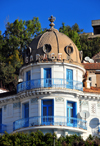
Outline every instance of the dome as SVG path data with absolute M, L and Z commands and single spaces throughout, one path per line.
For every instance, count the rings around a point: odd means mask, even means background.
M 51 25 L 50 23 L 51 28 L 47 30 L 44 34 L 40 35 L 33 39 L 30 45 L 28 46 L 31 48 L 32 52 L 32 55 L 35 62 L 37 58 L 36 57 L 37 53 L 40 56 L 44 56 L 45 53 L 48 57 L 49 58 L 51 57 L 52 59 L 52 55 L 57 59 L 59 59 L 58 55 L 60 55 L 60 59 L 63 60 L 63 59 L 66 60 L 72 60 L 72 61 L 77 63 L 81 63 L 81 62 L 78 49 L 71 39 L 70 38 L 53 27 L 54 25 L 52 19 L 54 19 L 52 15 L 50 19 L 51 19 Z

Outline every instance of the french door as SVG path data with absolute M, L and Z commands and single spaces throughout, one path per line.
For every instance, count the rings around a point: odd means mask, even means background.
M 44 87 L 51 87 L 51 68 L 44 68 Z
M 73 70 L 69 69 L 66 69 L 66 76 L 67 88 L 72 89 L 73 89 Z
M 67 126 L 76 127 L 77 127 L 77 103 L 75 102 L 67 101 Z
M 30 84 L 31 77 L 31 73 L 32 72 L 28 71 L 26 73 L 26 88 L 27 90 L 31 88 L 31 82 Z
M 53 125 L 54 119 L 53 115 L 54 117 L 53 104 L 53 100 L 42 100 L 42 118 L 41 116 L 42 120 L 42 124 L 44 125 L 48 125 L 52 124 Z
M 24 120 L 25 127 L 28 127 L 29 125 L 29 103 L 26 103 L 22 106 L 24 106 L 24 114 L 23 112 L 24 116 L 24 118 L 25 122 Z

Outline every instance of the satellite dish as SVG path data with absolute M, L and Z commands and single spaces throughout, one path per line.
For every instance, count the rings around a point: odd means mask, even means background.
M 87 119 L 90 115 L 90 113 L 88 111 L 84 110 L 80 113 L 80 116 L 85 119 Z
M 94 60 L 92 59 L 89 60 L 90 63 L 94 63 Z
M 90 59 L 87 55 L 84 59 L 85 59 L 85 61 L 89 62 Z
M 24 82 L 23 81 L 23 79 L 18 79 L 18 83 Z

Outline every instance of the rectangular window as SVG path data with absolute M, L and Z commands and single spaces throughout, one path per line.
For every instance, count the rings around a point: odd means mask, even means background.
M 41 120 L 43 125 L 48 125 L 52 124 L 53 126 L 54 118 L 54 101 L 52 100 L 42 100 L 42 110 L 41 108 L 42 112 L 42 115 L 41 113 L 42 117 L 41 116 L 42 119 Z
M 77 103 L 75 102 L 67 101 L 67 126 L 76 127 L 77 127 Z
M 29 125 L 29 103 L 27 102 L 28 103 L 24 103 L 23 106 L 23 117 L 24 119 L 23 118 L 24 122 L 23 127 L 28 127 Z
M 91 80 L 90 85 L 91 88 L 92 84 L 92 77 L 87 78 L 89 79 L 90 82 Z
M 28 71 L 26 73 L 26 87 L 27 91 L 29 89 L 31 89 L 31 81 L 30 83 L 31 77 L 31 73 L 32 72 Z
M 66 69 L 66 87 L 70 89 L 73 89 L 73 70 L 69 69 Z
M 51 82 L 52 84 L 51 79 L 51 68 L 44 68 L 44 87 L 51 87 Z
M 32 72 L 28 71 L 26 73 L 26 81 L 32 80 L 31 79 L 31 73 Z

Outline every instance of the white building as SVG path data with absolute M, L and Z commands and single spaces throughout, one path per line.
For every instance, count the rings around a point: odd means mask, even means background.
M 81 63 L 81 57 L 77 48 L 73 41 L 65 35 L 61 33 L 53 27 L 54 25 L 53 23 L 54 19 L 52 16 L 49 19 L 51 23 L 51 28 L 49 29 L 43 34 L 35 38 L 31 43 L 26 51 L 25 60 L 24 64 L 21 68 L 19 74 L 19 83 L 17 87 L 17 95 L 15 92 L 11 95 L 6 93 L 4 94 L 0 94 L 0 121 L 1 125 L 0 127 L 0 131 L 2 134 L 5 130 L 9 133 L 22 132 L 28 132 L 35 131 L 39 129 L 44 133 L 49 132 L 53 133 L 56 132 L 57 136 L 75 134 L 83 136 L 84 139 L 90 134 L 99 136 L 99 130 L 100 108 L 100 94 L 96 93 L 84 92 L 83 89 L 83 77 L 86 71 L 85 71 L 84 67 Z

